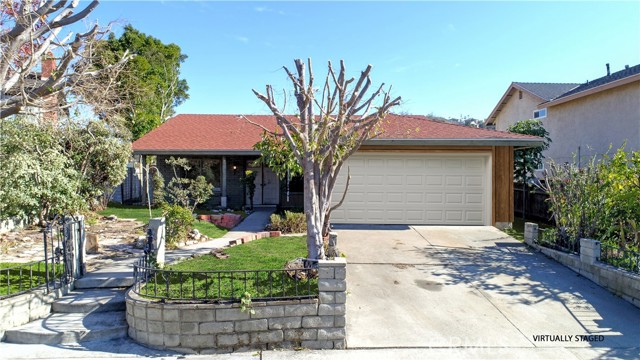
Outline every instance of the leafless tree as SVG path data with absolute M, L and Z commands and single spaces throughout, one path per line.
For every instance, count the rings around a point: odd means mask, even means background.
M 125 54 L 113 64 L 97 67 L 93 58 L 100 39 L 108 30 L 95 24 L 86 32 L 74 34 L 67 29 L 87 17 L 99 4 L 99 0 L 94 0 L 81 9 L 77 9 L 80 0 L 2 0 L 0 11 L 0 48 L 2 52 L 0 60 L 0 119 L 26 111 L 30 108 L 38 108 L 40 112 L 65 110 L 79 103 L 89 104 L 96 114 L 107 116 L 112 109 L 123 105 L 123 101 L 115 90 L 115 76 L 131 55 Z
M 323 236 L 327 235 L 331 211 L 342 204 L 346 191 L 339 202 L 332 207 L 332 192 L 340 171 L 346 159 L 356 151 L 365 140 L 377 134 L 377 126 L 388 113 L 390 109 L 400 103 L 401 97 L 391 98 L 390 93 L 391 88 L 385 91 L 382 84 L 370 94 L 366 94 L 371 85 L 370 73 L 372 66 L 368 65 L 358 78 L 346 78 L 344 61 L 340 61 L 340 70 L 335 72 L 330 61 L 328 65 L 328 72 L 321 90 L 315 87 L 311 58 L 308 62 L 308 75 L 304 60 L 295 59 L 296 74 L 285 67 L 284 69 L 294 88 L 294 94 L 297 107 L 295 116 L 285 116 L 286 102 L 281 108 L 277 106 L 272 86 L 266 85 L 266 95 L 253 90 L 254 94 L 267 105 L 274 115 L 281 130 L 293 153 L 303 170 L 304 194 L 304 210 L 306 217 L 308 258 L 313 259 L 324 259 Z

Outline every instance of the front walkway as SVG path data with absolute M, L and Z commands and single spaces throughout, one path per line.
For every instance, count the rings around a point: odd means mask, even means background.
M 349 296 L 347 300 L 347 348 L 440 348 L 485 350 L 484 354 L 490 357 L 499 356 L 511 349 L 553 348 L 564 359 L 568 353 L 578 358 L 598 347 L 599 355 L 640 357 L 640 310 L 572 271 L 539 253 L 532 252 L 524 245 L 492 227 L 464 227 L 391 226 L 372 228 L 338 228 L 339 249 L 347 254 Z

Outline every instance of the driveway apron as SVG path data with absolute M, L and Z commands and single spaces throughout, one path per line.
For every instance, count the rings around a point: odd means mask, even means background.
M 342 226 L 337 229 L 340 250 L 347 254 L 348 265 L 347 344 L 349 348 L 444 347 L 470 347 L 495 351 L 501 348 L 556 347 L 563 348 L 597 347 L 625 348 L 640 357 L 640 310 L 590 281 L 492 227 L 381 226 L 353 227 Z

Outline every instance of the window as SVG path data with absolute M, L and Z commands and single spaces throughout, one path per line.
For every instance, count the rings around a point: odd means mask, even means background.
M 546 118 L 547 116 L 547 110 L 546 108 L 542 108 L 544 109 L 536 110 L 533 113 L 533 118 L 535 119 L 542 118 Z

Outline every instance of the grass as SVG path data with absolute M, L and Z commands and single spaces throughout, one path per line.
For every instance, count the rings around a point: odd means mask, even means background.
M 166 297 L 174 299 L 193 299 L 214 301 L 225 300 L 238 300 L 245 292 L 249 292 L 253 299 L 270 298 L 284 298 L 313 296 L 317 295 L 317 279 L 295 281 L 282 268 L 286 262 L 295 258 L 306 256 L 306 243 L 304 237 L 279 237 L 261 239 L 226 249 L 227 259 L 219 259 L 211 255 L 207 255 L 184 261 L 151 274 L 149 283 L 139 293 L 152 297 Z
M 39 262 L 23 263 L 0 263 L 0 297 L 18 293 L 45 284 L 46 280 L 46 273 L 44 260 Z M 50 273 L 50 276 L 60 277 L 63 270 L 63 264 L 56 264 L 54 272 Z
M 150 220 L 148 207 L 143 206 L 127 205 L 123 205 L 115 203 L 110 203 L 108 208 L 98 212 L 99 215 L 105 216 L 114 215 L 120 218 L 135 219 L 146 224 Z M 196 229 L 201 233 L 211 238 L 219 238 L 226 234 L 228 230 L 205 221 L 195 220 L 193 226 Z M 162 209 L 151 209 L 153 218 L 162 216 Z M 210 211 L 201 210 L 197 209 L 195 213 L 210 214 Z M 243 220 L 246 216 L 246 213 L 239 211 L 234 211 L 234 213 L 243 215 Z
M 516 217 L 512 224 L 512 228 L 503 230 L 507 234 L 515 239 L 519 241 L 524 242 L 524 234 L 525 222 L 536 222 L 535 220 L 524 220 L 520 217 Z M 540 232 L 541 231 L 550 226 L 543 223 L 538 222 Z
M 114 215 L 118 217 L 118 218 L 135 219 L 142 222 L 146 224 L 150 219 L 149 215 L 149 211 L 148 207 L 142 206 L 127 205 L 123 205 L 115 203 L 110 203 L 108 207 L 103 210 L 98 212 L 99 215 L 105 216 Z M 151 211 L 152 213 L 152 217 L 159 217 L 163 214 L 161 209 L 153 209 L 152 207 Z

